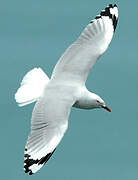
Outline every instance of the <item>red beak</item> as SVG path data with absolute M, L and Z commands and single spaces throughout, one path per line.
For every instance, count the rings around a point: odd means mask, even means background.
M 105 109 L 109 112 L 111 112 L 110 108 L 106 107 L 108 106 L 103 106 L 101 107 Z

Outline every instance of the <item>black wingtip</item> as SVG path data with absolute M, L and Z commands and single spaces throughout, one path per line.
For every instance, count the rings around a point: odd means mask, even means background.
M 114 6 L 114 7 L 118 7 L 115 3 Z
M 113 8 L 113 5 L 111 4 L 108 5 L 110 6 L 108 7 Z
M 113 7 L 117 7 L 117 5 L 116 4 L 112 5 L 114 4 L 109 4 L 108 7 L 113 8 Z
M 107 16 L 112 20 L 114 31 L 115 31 L 117 25 L 118 19 L 118 8 L 116 4 L 112 5 L 113 4 L 109 4 L 105 9 L 101 11 L 100 15 L 99 15 L 94 18 L 97 19 L 104 17 L 102 16 Z M 93 20 L 89 23 L 93 23 L 95 21 Z M 115 8 L 116 8 L 115 10 L 114 8 Z M 113 8 L 114 10 L 113 12 Z
M 101 11 L 100 15 L 103 16 L 107 16 L 111 19 L 112 19 L 113 26 L 114 28 L 114 32 L 115 30 L 117 25 L 118 19 L 118 8 L 116 4 L 112 5 L 113 4 L 108 4 L 110 5 L 106 7 L 105 10 Z
M 30 170 L 29 175 L 33 175 L 32 170 L 31 172 Z
M 41 161 L 38 162 L 38 166 L 40 164 L 45 164 L 50 158 L 55 151 L 56 149 L 55 147 L 54 151 L 48 154 L 39 160 Z
M 24 169 L 25 173 L 28 173 L 29 175 L 33 175 L 33 173 L 30 167 L 35 164 L 39 166 L 40 165 L 44 165 L 50 158 L 54 152 L 55 152 L 56 148 L 50 153 L 49 153 L 45 156 L 40 159 L 36 159 L 36 160 L 31 158 L 31 156 L 30 155 L 26 153 L 24 156 L 25 157 L 24 164 Z M 27 152 L 27 149 L 26 150 Z

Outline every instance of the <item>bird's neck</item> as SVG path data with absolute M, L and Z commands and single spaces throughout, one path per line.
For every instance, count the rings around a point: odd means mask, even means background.
M 95 108 L 95 99 L 97 95 L 89 91 L 85 88 L 83 90 L 82 88 L 80 95 L 77 100 L 75 104 L 73 106 L 77 108 L 84 109 L 91 109 Z

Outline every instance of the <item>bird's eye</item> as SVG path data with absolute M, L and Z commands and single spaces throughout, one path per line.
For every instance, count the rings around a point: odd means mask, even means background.
M 96 100 L 97 103 L 100 103 L 100 101 Z

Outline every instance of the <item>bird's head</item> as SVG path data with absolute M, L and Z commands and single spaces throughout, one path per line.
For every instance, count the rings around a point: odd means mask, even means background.
M 95 108 L 103 108 L 107 110 L 109 112 L 111 112 L 110 108 L 106 106 L 106 105 L 102 98 L 95 94 L 94 103 L 95 104 Z

